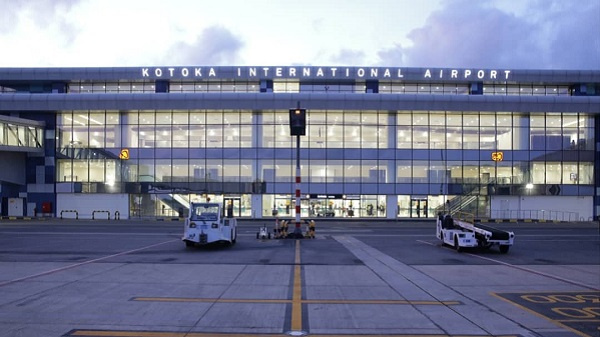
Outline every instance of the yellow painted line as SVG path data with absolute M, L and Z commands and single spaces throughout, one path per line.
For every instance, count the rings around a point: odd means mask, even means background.
M 398 300 L 323 300 L 319 299 L 317 300 L 302 300 L 302 303 L 311 304 L 390 304 L 421 305 L 459 305 L 463 303 L 457 301 L 420 301 Z
M 301 269 L 300 240 L 296 240 L 295 253 L 295 261 L 294 272 L 293 289 L 292 306 L 292 310 L 291 331 L 302 331 L 302 294 L 301 273 Z
M 134 331 L 121 331 L 99 330 L 77 330 L 66 336 L 88 336 L 101 337 L 105 336 L 110 337 L 190 337 L 192 336 L 184 332 L 180 333 L 174 332 L 156 332 Z
M 212 303 L 272 303 L 283 304 L 294 303 L 294 299 L 290 300 L 286 299 L 237 299 L 215 298 L 190 298 L 168 297 L 136 297 L 131 299 L 133 301 L 164 302 L 189 302 Z M 300 298 L 298 301 L 302 304 L 384 304 L 407 305 L 458 305 L 463 304 L 459 301 L 421 301 L 399 300 L 356 300 L 334 299 L 308 299 L 304 300 Z
M 167 297 L 136 297 L 131 299 L 134 301 L 139 301 L 162 302 L 192 302 L 215 303 L 282 303 L 286 304 L 291 302 L 291 300 L 283 299 L 238 299 L 216 298 L 189 298 Z
M 196 333 L 192 332 L 188 333 L 182 332 L 164 332 L 138 331 L 84 330 L 76 330 L 65 336 L 82 336 L 105 337 L 216 337 L 249 337 L 247 336 L 261 337 L 288 336 L 285 334 L 260 334 L 246 333 L 242 334 L 236 333 Z M 360 335 L 338 334 L 315 335 L 311 334 L 312 337 L 352 337 L 356 336 L 365 337 L 492 337 L 489 335 L 445 335 L 441 334 L 435 335 L 430 334 L 426 335 L 406 334 L 376 334 Z M 520 337 L 517 335 L 494 335 L 494 337 Z
M 522 309 L 536 316 L 547 320 L 563 328 L 573 332 L 580 336 L 585 337 L 592 337 L 582 332 L 572 328 L 558 321 L 552 319 L 542 314 L 537 312 L 517 303 L 503 297 L 497 294 L 492 292 L 491 295 L 504 301 L 513 304 L 513 305 Z

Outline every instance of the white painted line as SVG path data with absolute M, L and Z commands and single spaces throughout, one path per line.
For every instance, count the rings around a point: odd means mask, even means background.
M 508 263 L 494 259 L 481 256 L 470 253 L 461 253 L 463 254 L 500 264 L 517 269 L 535 274 L 575 285 L 594 290 L 600 290 L 600 288 L 590 285 L 584 284 L 579 282 L 564 278 L 554 275 L 549 274 L 524 267 L 519 266 Z M 437 245 L 425 241 L 419 240 L 416 241 L 433 246 Z
M 16 279 L 11 280 L 0 283 L 0 287 L 11 284 L 27 280 L 38 277 L 47 275 L 58 272 L 74 268 L 80 266 L 104 260 L 111 258 L 120 256 L 151 248 L 161 245 L 180 240 L 178 239 L 174 239 L 163 242 L 147 246 L 140 248 L 127 251 L 107 256 L 86 261 L 74 264 L 59 268 L 54 269 L 40 273 L 27 276 Z

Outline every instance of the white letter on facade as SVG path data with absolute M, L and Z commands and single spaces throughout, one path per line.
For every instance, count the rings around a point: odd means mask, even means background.
M 483 70 L 479 70 L 477 74 L 477 77 L 480 79 L 484 78 L 485 74 L 485 71 Z
M 430 69 L 427 69 L 425 73 L 424 78 L 431 78 L 431 74 Z
M 490 79 L 496 79 L 497 77 L 497 72 L 496 70 L 492 70 L 490 73 Z
M 189 73 L 189 72 L 188 68 L 182 68 L 181 72 L 182 76 L 187 77 L 188 77 Z
M 168 68 L 170 76 L 169 74 L 169 76 L 172 77 L 173 77 L 174 68 Z
M 257 75 L 257 71 L 256 68 L 249 68 L 249 76 L 254 77 L 258 76 Z
M 277 67 L 276 70 L 276 77 L 282 77 L 282 69 L 281 67 Z
M 471 74 L 471 70 L 465 70 L 464 74 L 464 78 L 468 78 Z
M 369 76 L 374 77 L 378 77 L 378 69 L 375 68 L 371 68 L 371 75 Z
M 439 76 L 440 79 L 444 78 L 443 77 L 443 69 L 440 69 Z
M 155 71 L 155 76 L 157 77 L 161 77 L 162 75 L 162 70 L 160 68 L 156 68 Z
M 402 69 L 398 69 L 398 78 L 403 78 L 404 76 L 402 73 Z
M 319 77 L 323 77 L 324 75 L 322 68 L 318 68 L 317 71 L 316 76 Z
M 389 68 L 386 68 L 384 72 L 384 73 L 383 77 L 386 78 L 384 77 L 389 77 L 387 78 L 391 77 L 391 74 Z
M 216 77 L 216 73 L 214 69 L 215 68 L 210 68 L 209 75 L 209 77 Z
M 364 69 L 363 68 L 359 68 L 357 71 L 357 76 L 360 77 L 364 77 L 365 73 Z
M 337 68 L 331 68 L 332 76 L 333 77 L 337 76 L 336 75 Z
M 149 77 L 149 75 L 148 68 L 143 68 L 142 71 L 142 76 L 145 77 Z
M 303 72 L 302 76 L 305 77 L 310 77 L 310 68 L 303 68 Z
M 269 67 L 264 67 L 262 68 L 264 72 L 265 77 L 266 76 L 268 76 Z
M 458 76 L 458 70 L 451 70 L 451 78 L 457 78 Z
M 509 79 L 508 78 L 511 71 L 510 70 L 506 70 L 504 71 L 505 73 L 505 79 Z
M 201 70 L 203 69 L 199 68 L 195 68 L 194 71 L 195 78 L 196 77 L 202 77 L 202 74 Z
M 289 68 L 289 77 L 295 77 L 296 75 L 296 68 Z

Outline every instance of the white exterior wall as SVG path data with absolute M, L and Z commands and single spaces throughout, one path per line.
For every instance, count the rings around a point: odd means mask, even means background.
M 79 219 L 92 219 L 92 211 L 109 211 L 111 220 L 115 219 L 115 212 L 118 211 L 121 219 L 128 219 L 129 213 L 129 199 L 128 194 L 105 194 L 65 193 L 57 193 L 56 217 L 60 217 L 62 210 L 73 210 L 78 212 Z M 107 219 L 107 213 L 95 213 L 95 219 Z M 63 212 L 63 218 L 75 218 L 75 213 L 71 212 Z
M 491 218 L 519 219 L 537 219 L 575 221 L 587 221 L 591 219 L 593 215 L 593 196 L 494 196 L 491 200 Z

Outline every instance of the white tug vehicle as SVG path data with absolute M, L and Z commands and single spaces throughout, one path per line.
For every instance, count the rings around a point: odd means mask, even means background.
M 499 246 L 500 252 L 504 254 L 508 252 L 510 247 L 514 242 L 514 233 L 509 231 L 502 230 L 470 221 L 470 222 L 465 219 L 456 219 L 449 215 L 443 215 L 440 213 L 437 219 L 436 232 L 437 238 L 441 240 L 443 244 L 453 247 L 460 252 L 463 248 L 476 247 L 487 249 L 495 245 Z
M 222 206 L 218 203 L 202 203 L 192 202 L 190 205 L 188 218 L 185 220 L 184 233 L 182 239 L 185 243 L 187 247 L 192 247 L 198 245 L 204 245 L 217 242 L 227 243 L 232 245 L 236 243 L 237 235 L 237 223 L 235 218 L 231 217 L 223 218 Z

